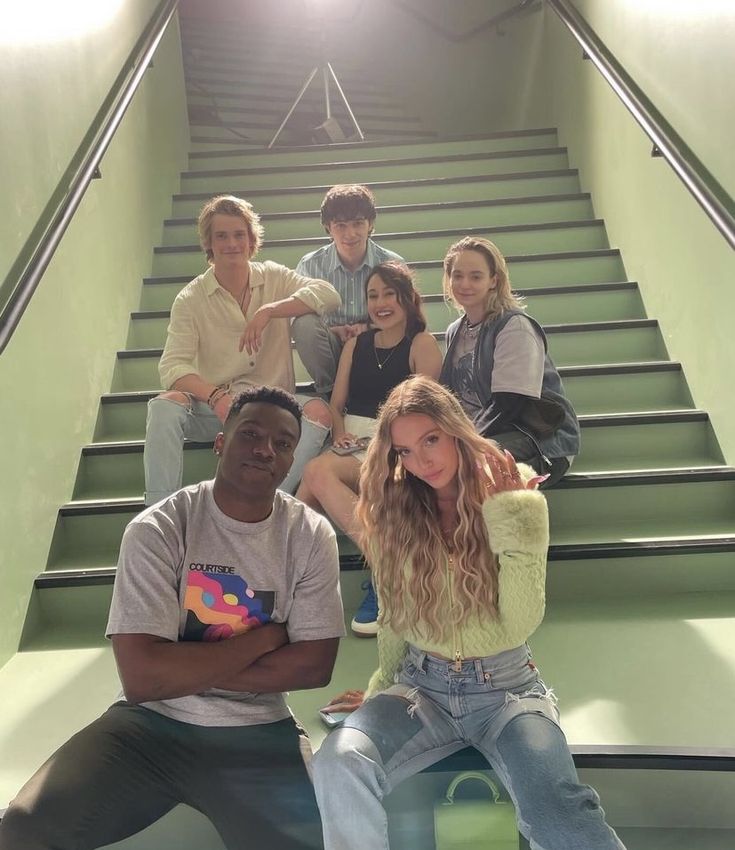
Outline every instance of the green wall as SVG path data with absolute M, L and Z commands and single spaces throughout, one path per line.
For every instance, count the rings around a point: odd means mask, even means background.
M 461 41 L 449 39 L 390 0 L 376 0 L 362 5 L 362 16 L 350 24 L 342 43 L 362 52 L 365 65 L 375 67 L 390 83 L 392 95 L 405 101 L 407 114 L 419 115 L 426 127 L 445 135 L 461 135 L 546 126 L 546 91 L 536 83 L 543 72 L 544 15 L 538 10 L 508 21 L 498 28 L 486 29 Z M 442 0 L 411 0 L 407 5 L 413 6 L 438 27 L 457 36 L 462 36 L 514 4 L 504 0 L 459 0 L 450 4 Z
M 629 278 L 639 281 L 649 316 L 659 319 L 671 358 L 682 361 L 697 405 L 709 412 L 727 460 L 735 465 L 735 422 L 730 387 L 735 369 L 735 347 L 731 342 L 730 318 L 735 314 L 735 255 L 663 160 L 650 158 L 651 144 L 591 63 L 582 60 L 578 44 L 548 6 L 502 25 L 502 35 L 488 29 L 459 44 L 442 37 L 401 9 L 384 0 L 365 8 L 361 22 L 367 58 L 386 73 L 396 92 L 403 92 L 408 110 L 421 116 L 427 127 L 448 135 L 556 125 L 562 144 L 568 146 L 571 165 L 579 168 L 583 190 L 592 191 L 596 214 L 606 220 L 611 245 L 621 248 Z M 735 7 L 730 0 L 701 0 L 697 3 L 663 0 L 578 0 L 575 5 L 671 124 L 725 189 L 735 195 L 735 158 L 732 154 L 735 131 L 735 103 L 732 81 L 735 77 Z M 455 33 L 463 32 L 513 3 L 460 0 L 450 5 L 436 0 L 410 1 L 435 22 Z
M 572 166 L 579 167 L 583 189 L 592 191 L 596 214 L 605 219 L 611 244 L 622 249 L 629 278 L 639 281 L 648 314 L 659 319 L 671 358 L 682 361 L 696 404 L 708 411 L 728 462 L 735 465 L 735 424 L 731 377 L 735 372 L 735 347 L 732 343 L 732 317 L 735 313 L 735 255 L 663 159 L 650 157 L 651 144 L 590 62 L 582 60 L 579 47 L 549 7 L 546 11 L 547 79 L 552 122 L 559 128 L 561 143 L 568 146 Z M 579 10 L 654 103 L 724 187 L 735 190 L 735 165 L 731 140 L 735 134 L 735 112 L 732 106 L 732 81 L 735 77 L 735 10 L 719 0 L 702 0 L 697 4 L 619 1 L 603 4 L 590 0 L 577 0 Z
M 160 242 L 161 221 L 170 211 L 170 196 L 177 189 L 179 172 L 185 166 L 188 132 L 177 21 L 172 23 L 101 165 L 103 179 L 93 181 L 10 344 L 0 358 L 0 421 L 2 429 L 0 455 L 3 483 L 0 496 L 0 666 L 16 651 L 34 576 L 43 569 L 59 505 L 69 500 L 81 445 L 91 440 L 100 393 L 108 391 L 117 349 L 123 347 L 130 311 L 137 308 L 142 276 L 149 274 L 153 246 Z M 3 32 L 0 56 L 0 111 L 2 115 L 0 175 L 6 214 L 0 217 L 0 279 L 5 277 L 87 131 L 122 66 L 157 5 L 157 0 L 112 0 L 104 5 L 110 16 L 90 30 L 41 38 L 42 26 L 27 38 L 22 27 Z

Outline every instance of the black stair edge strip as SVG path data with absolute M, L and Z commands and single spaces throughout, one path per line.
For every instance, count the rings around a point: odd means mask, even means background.
M 458 210 L 492 207 L 519 206 L 536 203 L 540 204 L 573 201 L 589 201 L 591 197 L 590 193 L 578 193 L 557 194 L 513 197 L 496 199 L 440 202 L 381 206 L 376 207 L 378 216 L 387 213 L 392 213 Z M 305 210 L 292 212 L 266 213 L 259 216 L 262 223 L 303 219 L 310 221 L 319 221 L 320 210 Z M 192 217 L 170 218 L 164 220 L 164 227 L 196 226 L 198 218 Z
M 406 239 L 427 239 L 468 235 L 499 234 L 518 232 L 533 232 L 549 230 L 579 229 L 604 227 L 604 219 L 578 219 L 527 224 L 494 225 L 478 227 L 450 228 L 420 231 L 390 232 L 379 232 L 375 238 L 381 241 L 390 240 L 398 241 Z M 270 240 L 266 239 L 263 243 L 263 249 L 284 248 L 302 246 L 306 248 L 313 245 L 317 248 L 330 243 L 329 237 L 302 237 L 296 238 Z M 201 245 L 159 246 L 154 248 L 154 254 L 168 254 L 201 252 Z
M 735 468 L 724 466 L 713 466 L 704 468 L 669 469 L 620 472 L 580 473 L 570 472 L 555 485 L 554 491 L 574 489 L 591 489 L 603 487 L 635 486 L 726 482 L 735 481 Z M 142 498 L 108 499 L 103 498 L 68 502 L 59 508 L 60 515 L 64 516 L 94 514 L 106 514 L 139 512 L 145 508 Z M 612 545 L 604 542 L 599 545 L 606 546 Z M 561 548 L 554 545 L 551 549 Z M 578 547 L 574 543 L 572 548 Z
M 281 111 L 282 118 L 293 103 L 293 97 L 285 93 L 269 94 L 260 92 L 251 92 L 244 95 L 235 91 L 213 90 L 209 88 L 205 91 L 195 87 L 186 87 L 187 106 L 207 105 L 203 104 L 192 103 L 191 97 L 199 97 L 209 101 L 216 100 L 220 106 L 225 102 L 244 103 L 263 103 L 276 105 Z M 383 94 L 370 93 L 361 95 L 349 99 L 355 113 L 366 108 L 396 111 L 405 108 Z M 310 108 L 322 109 L 324 104 L 324 96 L 323 92 L 308 96 L 308 91 L 300 102 Z M 301 144 L 299 147 L 304 148 L 309 147 Z M 240 145 L 244 140 L 239 140 Z M 282 148 L 283 145 L 275 147 Z
M 372 136 L 378 138 L 406 137 L 433 140 L 436 136 L 435 131 L 412 128 L 403 128 L 392 126 L 384 126 L 376 123 L 364 129 Z M 216 128 L 233 131 L 254 131 L 267 130 L 269 136 L 276 128 L 276 122 L 266 123 L 236 121 L 198 122 L 190 120 L 190 127 L 194 130 L 201 128 Z M 208 171 L 206 176 L 219 176 L 213 172 Z M 265 167 L 260 171 L 267 172 L 270 167 Z M 293 170 L 298 170 L 301 166 L 295 166 Z M 266 141 L 264 137 L 261 141 Z
M 556 296 L 569 294 L 582 295 L 590 293 L 596 293 L 638 289 L 638 283 L 634 281 L 616 282 L 545 287 L 538 287 L 514 289 L 514 293 L 518 296 L 535 300 L 541 296 Z M 168 318 L 171 310 L 139 311 L 131 312 L 130 317 L 137 320 Z M 176 280 L 166 279 L 144 279 L 144 285 L 155 285 L 160 282 L 173 283 L 187 283 L 191 279 L 187 276 L 179 276 Z M 430 293 L 421 295 L 422 303 L 440 303 L 446 300 L 442 293 Z
M 599 332 L 651 328 L 658 327 L 658 321 L 654 319 L 642 318 L 644 319 L 628 319 L 558 324 L 546 324 L 542 326 L 547 335 L 553 334 L 587 332 Z M 131 312 L 131 319 L 141 320 L 152 319 L 162 319 L 169 318 L 170 311 Z M 436 303 L 443 300 L 442 296 L 429 296 L 424 299 L 427 303 Z M 443 339 L 446 333 L 438 331 L 431 334 L 437 339 Z M 132 349 L 132 351 L 140 350 L 147 351 L 156 349 Z
M 370 140 L 358 142 L 339 142 L 331 144 L 313 145 L 303 145 L 284 148 L 264 148 L 262 152 L 244 148 L 242 151 L 233 151 L 189 152 L 189 159 L 196 159 L 239 155 L 243 156 L 269 154 L 310 152 L 316 150 L 366 149 L 386 146 L 386 144 L 377 140 Z M 557 132 L 555 128 L 534 128 L 534 129 L 515 131 L 500 131 L 488 134 L 482 133 L 462 135 L 439 136 L 435 139 L 435 143 L 446 143 L 532 137 L 552 134 Z M 413 143 L 409 140 L 403 140 L 388 144 L 392 146 L 408 146 Z
M 639 413 L 587 414 L 580 414 L 578 418 L 581 428 L 588 428 L 622 426 L 655 425 L 705 422 L 709 422 L 709 415 L 706 411 L 698 409 L 683 409 L 668 411 L 654 411 Z
M 186 91 L 190 90 L 190 84 L 203 85 L 201 86 L 220 85 L 226 87 L 243 89 L 248 83 L 241 80 L 202 76 L 189 74 L 185 76 Z M 263 80 L 256 83 L 253 87 L 263 91 L 284 91 L 290 94 L 294 93 L 301 80 L 287 81 L 273 81 Z M 367 96 L 371 95 L 378 96 L 383 91 L 379 86 L 354 88 L 350 85 L 350 96 L 354 95 Z
M 275 129 L 283 116 L 283 110 L 265 107 L 244 107 L 240 105 L 228 105 L 219 103 L 215 106 L 203 104 L 188 104 L 190 128 L 213 127 L 265 129 Z M 382 125 L 405 124 L 413 125 L 417 135 L 427 132 L 421 125 L 421 117 L 402 114 L 391 115 L 370 113 L 369 109 L 361 111 L 360 122 L 362 129 L 377 132 L 374 128 Z M 349 120 L 349 114 L 343 106 L 337 105 L 331 109 L 334 118 Z M 231 120 L 226 117 L 228 113 L 236 115 L 254 114 L 254 119 Z M 307 111 L 302 108 L 292 114 L 302 119 L 311 116 L 311 108 Z
M 164 390 L 159 389 L 157 390 L 128 391 L 107 393 L 101 395 L 100 400 L 101 404 L 140 403 L 146 403 Z
M 365 128 L 365 132 L 373 138 L 390 140 L 395 136 L 401 136 L 422 141 L 431 141 L 436 138 L 436 132 L 432 130 L 418 130 L 414 127 L 385 127 L 377 123 Z M 189 122 L 192 130 L 204 127 L 216 127 L 222 130 L 228 130 L 235 132 L 234 128 L 241 130 L 269 130 L 268 135 L 276 128 L 276 124 L 257 124 L 253 122 L 237 121 L 229 121 L 215 124 L 196 124 Z M 251 139 L 254 143 L 267 141 L 267 137 Z M 214 137 L 218 141 L 226 142 L 228 138 L 218 139 Z M 205 176 L 219 176 L 212 172 Z M 297 171 L 301 166 L 295 166 L 292 170 Z M 269 169 L 264 167 L 263 172 Z
M 187 55 L 191 50 L 185 51 L 182 65 L 186 79 L 200 75 L 212 75 L 223 82 L 243 85 L 250 81 L 267 85 L 272 81 L 279 83 L 284 82 L 294 86 L 294 92 L 314 65 L 300 56 L 295 63 L 292 55 L 288 55 L 288 61 L 280 61 L 274 56 L 263 61 L 248 59 L 235 64 L 228 60 L 228 54 L 232 57 L 232 51 L 226 45 L 223 49 L 224 57 L 218 55 L 215 61 L 211 59 L 202 61 L 187 61 Z M 365 73 L 349 66 L 339 73 L 345 88 L 350 89 L 354 84 L 379 89 L 388 81 L 379 71 L 367 81 Z M 288 54 L 288 45 L 283 43 L 283 52 Z
M 130 313 L 130 320 L 142 321 L 150 319 L 161 319 L 170 318 L 171 310 L 157 310 L 153 311 L 135 311 Z
M 163 392 L 162 388 L 153 390 L 135 390 L 105 393 L 100 396 L 101 403 L 106 404 L 129 403 L 141 403 L 146 402 Z M 297 382 L 296 387 L 296 393 L 304 393 L 306 394 L 315 392 L 313 382 Z
M 621 472 L 577 473 L 569 471 L 555 486 L 555 490 L 642 485 L 654 485 L 684 483 L 701 483 L 719 481 L 735 481 L 735 468 L 721 465 L 703 468 L 692 467 L 680 469 L 636 470 Z
M 144 447 L 144 440 L 127 440 L 129 441 L 109 442 L 103 442 L 88 444 L 82 447 L 82 457 L 135 454 L 142 454 Z M 198 441 L 184 440 L 183 447 L 183 451 L 212 450 L 214 444 L 214 440 L 206 441 Z
M 185 86 L 187 103 L 190 96 L 200 96 L 205 98 L 226 99 L 239 101 L 275 103 L 282 107 L 284 116 L 292 104 L 293 100 L 292 93 L 281 92 L 273 93 L 251 91 L 244 95 L 236 91 L 207 88 L 206 92 L 197 87 Z M 392 109 L 402 108 L 394 99 L 379 91 L 350 96 L 350 103 L 356 111 L 367 106 L 372 107 Z M 307 91 L 301 102 L 313 107 L 322 108 L 324 101 L 323 92 L 311 94 Z
M 113 585 L 116 572 L 115 568 L 101 568 L 94 570 L 81 569 L 77 570 L 49 570 L 37 576 L 34 581 L 34 587 L 40 590 L 67 587 Z
M 573 251 L 551 252 L 532 254 L 506 255 L 505 259 L 507 264 L 531 262 L 541 262 L 561 260 L 598 259 L 609 257 L 620 257 L 620 250 L 616 248 L 602 248 Z M 189 282 L 198 275 L 187 274 L 171 276 L 145 278 L 144 283 L 154 281 L 158 283 Z M 409 261 L 406 265 L 414 269 L 443 269 L 443 260 L 425 260 L 423 261 Z
M 222 102 L 212 103 L 218 97 L 206 94 L 200 94 L 194 91 L 187 95 L 196 95 L 209 101 L 209 103 L 191 103 L 187 96 L 187 111 L 194 114 L 190 121 L 191 128 L 204 125 L 221 126 L 242 126 L 239 122 L 231 122 L 221 117 L 225 113 L 240 115 L 250 114 L 254 116 L 273 119 L 276 123 L 282 119 L 284 114 L 282 107 L 259 102 L 255 106 L 244 98 L 237 102 L 226 103 Z M 373 104 L 364 106 L 360 111 L 360 123 L 364 129 L 372 123 L 385 122 L 389 124 L 402 122 L 421 125 L 421 118 L 417 115 L 409 115 L 402 112 L 400 107 L 386 107 Z M 303 99 L 293 114 L 301 118 L 311 117 L 313 107 L 310 103 L 304 104 Z M 349 119 L 349 115 L 343 103 L 337 103 L 332 106 L 332 114 L 340 118 Z M 209 120 L 197 120 L 197 113 L 206 115 Z M 251 126 L 262 126 L 256 123 L 248 121 Z M 213 120 L 215 111 L 220 121 Z M 272 122 L 263 126 L 272 126 Z M 357 144 L 365 145 L 364 141 Z M 424 129 L 419 125 L 419 131 Z M 269 148 L 270 153 L 275 149 Z
M 554 286 L 527 287 L 512 290 L 516 296 L 535 300 L 543 296 L 555 296 L 571 294 L 579 295 L 617 291 L 635 291 L 639 289 L 638 281 L 616 281 L 590 284 L 578 284 Z M 421 299 L 423 303 L 437 303 L 447 301 L 442 293 L 421 293 Z
M 654 319 L 636 319 L 632 320 L 621 320 L 601 322 L 590 322 L 565 325 L 542 325 L 546 334 L 588 332 L 600 332 L 622 330 L 631 330 L 658 327 L 658 322 Z M 161 357 L 164 348 L 154 348 L 124 349 L 117 352 L 118 360 L 154 357 Z M 430 334 L 438 341 L 443 341 L 446 336 L 446 331 L 437 331 Z
M 49 570 L 38 575 L 34 581 L 34 586 L 40 590 L 64 587 L 101 586 L 114 584 L 116 568 L 99 568 L 94 570 L 86 569 Z M 356 554 L 339 555 L 340 572 L 360 571 L 367 568 L 364 558 L 360 555 Z
M 675 361 L 638 361 L 637 362 L 610 364 L 595 364 L 575 366 L 558 366 L 557 370 L 562 377 L 579 377 L 584 376 L 636 374 L 640 373 L 673 372 L 682 372 L 681 362 Z
M 391 188 L 412 188 L 425 186 L 450 185 L 462 183 L 493 182 L 526 179 L 540 179 L 552 177 L 578 177 L 578 169 L 569 168 L 565 169 L 540 169 L 522 172 L 508 172 L 500 174 L 401 179 L 366 182 L 362 184 L 378 192 L 382 189 Z M 289 187 L 261 188 L 249 189 L 245 188 L 232 190 L 233 194 L 250 198 L 283 194 L 290 195 L 316 192 L 323 195 L 330 188 L 330 184 Z M 172 195 L 173 202 L 204 201 L 211 199 L 213 192 L 187 192 Z
M 616 543 L 607 542 L 580 544 L 559 544 L 550 546 L 548 552 L 548 562 L 583 560 L 596 560 L 608 558 L 646 557 L 650 556 L 673 555 L 686 556 L 700 554 L 713 554 L 729 552 L 735 552 L 735 536 L 725 536 L 702 538 L 688 538 L 676 540 L 650 540 L 634 542 Z
M 653 411 L 642 413 L 608 414 L 584 414 L 577 416 L 582 430 L 589 428 L 639 426 L 655 426 L 671 424 L 689 424 L 709 421 L 708 412 L 698 409 L 691 410 Z M 82 456 L 88 456 L 143 452 L 144 440 L 125 440 L 123 441 L 103 441 L 91 443 L 82 447 Z M 111 394 L 101 397 L 101 404 L 130 403 L 146 403 L 157 395 L 156 391 Z M 185 440 L 184 450 L 211 449 L 214 441 L 193 441 Z M 306 385 L 299 388 L 301 392 L 313 391 L 313 385 Z
M 669 770 L 729 772 L 735 770 L 735 749 L 725 748 L 695 748 L 635 746 L 629 745 L 578 745 L 570 744 L 570 748 L 576 768 L 588 768 L 644 770 Z M 467 747 L 443 759 L 421 772 L 456 772 L 488 769 L 488 762 L 480 752 L 472 747 Z
M 545 294 L 555 295 L 564 294 L 583 294 L 589 292 L 600 292 L 630 289 L 639 289 L 638 281 L 626 280 L 591 283 L 555 285 L 545 285 L 519 288 L 513 290 L 516 295 L 534 297 Z M 192 279 L 191 275 L 174 275 L 170 276 L 143 277 L 143 286 L 149 286 L 190 283 Z M 435 300 L 439 298 L 443 299 L 443 295 L 439 293 L 422 294 L 423 300 Z M 518 258 L 513 258 L 514 263 Z
M 142 498 L 135 499 L 103 499 L 69 502 L 59 507 L 59 516 L 63 517 L 126 514 L 137 514 L 146 508 Z
M 567 155 L 566 147 L 559 146 L 533 149 L 512 149 L 505 151 L 492 151 L 484 153 L 474 153 L 438 156 L 414 157 L 406 159 L 396 158 L 386 158 L 370 160 L 338 161 L 323 163 L 304 163 L 296 165 L 267 166 L 244 169 L 229 169 L 190 171 L 183 171 L 180 175 L 181 179 L 229 176 L 235 177 L 240 176 L 289 172 L 299 173 L 326 169 L 338 169 L 344 167 L 360 167 L 364 168 L 413 165 L 455 162 L 471 162 L 509 158 L 527 158 L 535 156 L 556 155 Z
M 673 541 L 652 541 L 643 543 L 618 544 L 610 543 L 550 546 L 548 554 L 548 562 L 556 562 L 589 559 L 594 559 L 672 555 L 684 556 L 705 553 L 713 554 L 735 552 L 735 537 L 722 537 L 713 539 Z M 115 568 L 85 569 L 48 570 L 38 575 L 34 581 L 35 587 L 41 589 L 77 586 L 89 586 L 113 584 L 115 575 Z M 366 561 L 357 552 L 339 556 L 340 572 L 350 572 L 366 569 Z
M 552 334 L 587 332 L 591 331 L 598 332 L 658 327 L 658 320 L 645 318 L 640 319 L 610 320 L 606 321 L 556 324 L 547 324 L 542 326 L 547 335 Z

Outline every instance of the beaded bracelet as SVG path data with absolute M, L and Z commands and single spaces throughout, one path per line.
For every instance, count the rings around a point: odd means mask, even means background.
M 221 386 L 217 386 L 210 394 L 207 401 L 208 406 L 213 410 L 217 403 L 223 396 L 227 394 L 227 389 Z

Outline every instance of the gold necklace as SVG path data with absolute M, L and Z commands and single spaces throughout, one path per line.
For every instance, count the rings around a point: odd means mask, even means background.
M 405 338 L 405 335 L 397 344 L 390 349 L 390 352 L 386 358 L 382 361 L 378 358 L 378 349 L 375 345 L 375 339 L 373 342 L 373 348 L 378 369 L 382 371 L 384 367 L 388 362 L 401 344 Z

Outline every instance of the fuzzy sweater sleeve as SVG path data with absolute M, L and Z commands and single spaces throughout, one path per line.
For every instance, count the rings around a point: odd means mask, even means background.
M 489 531 L 491 547 L 498 557 L 500 566 L 498 586 L 500 625 L 506 632 L 517 634 L 519 643 L 534 631 L 543 619 L 545 603 L 546 558 L 549 540 L 547 504 L 544 496 L 537 491 L 521 490 L 502 493 L 489 498 L 482 507 Z

